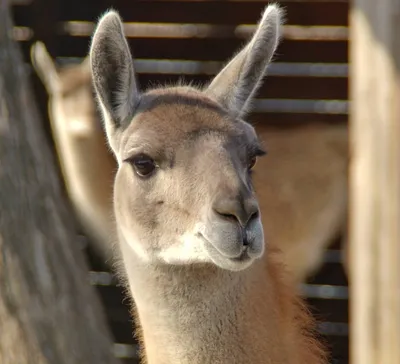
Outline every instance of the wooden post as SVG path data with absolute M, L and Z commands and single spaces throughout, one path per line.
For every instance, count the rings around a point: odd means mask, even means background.
M 76 241 L 75 227 L 57 174 L 55 157 L 46 140 L 19 47 L 12 38 L 13 25 L 8 0 L 0 0 L 0 364 L 80 364 L 84 363 L 115 364 L 120 363 L 114 356 L 112 339 L 99 298 L 89 283 L 88 267 Z
M 350 290 L 351 294 L 350 309 L 351 330 L 350 339 L 351 364 L 400 364 L 400 0 L 353 0 L 350 16 L 350 86 L 351 90 L 350 145 L 351 160 L 350 175 Z

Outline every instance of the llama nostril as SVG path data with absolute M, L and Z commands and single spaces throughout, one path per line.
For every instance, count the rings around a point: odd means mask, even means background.
M 223 217 L 223 218 L 232 222 L 237 222 L 237 217 L 235 215 L 227 213 L 219 213 L 221 212 L 216 211 L 219 216 Z
M 258 218 L 259 216 L 259 210 L 257 207 L 257 210 L 252 213 L 248 221 L 249 224 L 252 220 L 253 220 Z
M 213 209 L 215 213 L 224 219 L 232 222 L 239 223 L 243 227 L 247 226 L 251 221 L 258 217 L 259 213 L 258 206 L 255 201 L 251 200 L 247 201 L 242 201 L 238 198 L 233 199 L 227 198 L 229 199 L 219 199 L 214 202 Z
M 242 232 L 243 236 L 243 246 L 246 247 L 250 244 L 249 243 L 248 237 L 246 231 L 247 230 L 243 230 Z

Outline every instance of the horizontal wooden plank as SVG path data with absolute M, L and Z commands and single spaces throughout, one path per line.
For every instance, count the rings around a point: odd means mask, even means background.
M 243 41 L 235 39 L 218 40 L 218 39 L 151 39 L 136 38 L 128 40 L 134 57 L 139 59 L 174 59 L 208 61 L 226 61 L 243 45 Z M 275 59 L 280 62 L 343 63 L 347 63 L 348 59 L 348 41 L 315 41 L 293 40 L 286 40 L 279 45 Z M 56 49 L 52 56 L 57 57 L 83 57 L 87 55 L 89 50 L 90 38 L 86 37 L 59 36 L 56 41 Z M 32 42 L 21 42 L 25 56 L 29 56 L 29 48 Z
M 257 127 L 258 124 L 264 123 L 281 128 L 308 124 L 333 123 L 348 123 L 348 116 L 341 114 L 325 114 L 309 112 L 296 113 L 292 112 L 290 113 L 286 112 L 252 112 L 247 118 L 247 120 L 253 123 Z M 44 124 L 50 140 L 51 136 L 47 113 L 47 95 L 43 87 L 37 77 L 33 74 L 31 75 L 35 89 L 35 97 L 38 101 L 39 107 L 44 120 Z M 100 262 L 97 258 L 93 257 L 90 261 L 92 268 L 101 270 L 106 269 L 105 265 Z
M 325 321 L 321 322 L 321 320 L 318 325 L 318 332 L 323 335 L 333 337 L 331 336 L 338 337 L 348 337 L 349 333 L 349 327 L 348 323 L 334 322 Z
M 283 76 L 275 75 L 272 71 L 272 74 L 268 74 L 262 86 L 257 94 L 257 98 L 286 99 L 323 100 L 346 100 L 348 97 L 348 82 L 346 77 L 321 77 Z M 197 85 L 204 85 L 212 80 L 212 75 L 204 74 L 200 75 L 179 73 L 172 74 L 168 73 L 161 73 L 164 70 L 159 70 L 160 73 L 145 73 L 140 72 L 141 67 L 138 67 L 138 81 L 142 88 L 146 89 L 153 86 L 175 84 L 179 81 L 183 80 L 188 83 L 191 82 Z M 92 253 L 91 260 L 92 268 L 97 269 L 104 269 L 105 264 Z M 36 75 L 32 73 L 32 77 L 36 80 Z M 152 72 L 158 72 L 153 67 Z
M 225 25 L 201 24 L 186 23 L 124 23 L 124 31 L 127 38 L 149 38 L 192 39 L 201 38 L 222 39 L 231 39 L 248 40 L 254 33 L 256 29 L 257 25 L 239 25 L 235 26 Z M 311 26 L 283 25 L 281 36 L 282 40 L 323 41 L 348 41 L 348 26 Z M 79 21 L 66 21 L 64 22 L 56 22 L 54 35 L 67 35 L 75 37 L 91 37 L 95 27 L 95 22 Z M 19 26 L 14 26 L 14 39 L 17 41 L 29 41 L 35 33 L 35 38 L 41 38 L 37 33 L 37 28 L 33 31 L 33 27 Z
M 156 73 L 182 75 L 203 75 L 212 76 L 219 72 L 225 62 L 215 61 L 181 60 L 161 59 L 141 59 L 135 58 L 134 62 L 135 66 L 136 72 L 146 74 Z M 304 62 L 300 63 L 280 62 L 272 62 L 268 67 L 268 76 L 291 77 L 312 77 L 335 78 L 348 78 L 348 64 L 342 63 L 312 63 Z M 57 57 L 56 62 L 61 66 L 71 64 L 78 64 L 83 61 L 83 57 Z
M 322 284 L 303 284 L 300 286 L 301 288 L 302 295 L 306 297 L 311 298 L 326 300 L 348 300 L 349 297 L 348 288 L 349 287 L 335 284 L 326 284 L 325 282 Z
M 303 113 L 332 114 L 347 114 L 346 93 L 346 80 L 330 78 L 325 79 L 270 77 L 265 82 L 254 103 L 253 109 L 258 112 Z M 161 85 L 175 85 L 180 79 L 187 83 L 192 82 L 197 85 L 203 84 L 212 78 L 204 76 L 193 77 L 195 76 L 185 77 L 181 75 L 168 75 L 163 74 L 157 75 L 138 74 L 138 80 L 143 89 L 154 87 Z M 329 100 L 333 96 L 339 96 L 343 98 L 342 100 Z M 309 81 L 310 88 L 305 88 L 303 85 Z M 333 86 L 340 86 L 334 90 Z M 326 97 L 325 101 L 322 97 Z
M 257 24 L 221 25 L 215 24 L 181 23 L 164 23 L 132 22 L 128 23 L 124 22 L 124 29 L 125 35 L 129 38 L 207 38 L 227 39 L 230 38 L 248 39 L 253 35 L 257 28 Z M 291 25 L 285 24 L 282 28 L 282 39 L 313 40 L 327 40 L 331 41 L 338 40 L 348 40 L 348 26 L 313 26 Z M 94 30 L 96 24 L 94 22 L 82 21 L 65 21 L 63 22 L 58 22 L 58 29 L 62 34 L 66 34 L 74 36 L 91 36 Z
M 107 1 L 93 0 L 87 0 L 84 7 L 79 0 L 59 1 L 56 18 L 60 20 L 79 20 L 96 21 L 102 13 L 112 6 L 119 11 L 125 22 L 182 22 L 228 24 L 252 24 L 257 22 L 266 3 L 257 1 L 234 2 L 220 1 L 201 1 L 197 2 L 189 1 L 137 1 L 114 0 L 111 4 Z M 311 2 L 285 1 L 283 5 L 287 15 L 287 24 L 306 25 L 348 25 L 348 3 L 335 1 Z M 13 10 L 16 25 L 30 25 L 32 21 L 28 11 L 32 5 L 27 6 L 15 6 Z
M 134 360 L 138 360 L 140 356 L 139 351 L 139 345 L 135 343 L 136 344 L 131 344 L 116 342 L 114 342 L 114 355 L 121 360 L 128 359 Z M 137 364 L 139 364 L 139 361 L 137 361 Z
M 253 103 L 253 110 L 257 112 L 262 112 L 269 113 L 273 112 L 280 113 L 304 113 L 327 114 L 340 114 L 347 115 L 348 111 L 348 100 L 318 100 L 284 99 L 255 99 Z

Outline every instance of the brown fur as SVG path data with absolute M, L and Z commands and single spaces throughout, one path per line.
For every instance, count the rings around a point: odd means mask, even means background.
M 190 301 L 201 302 L 206 292 L 220 292 L 221 296 L 228 297 L 217 316 L 224 331 L 224 325 L 228 325 L 226 335 L 234 335 L 229 329 L 229 317 L 224 322 L 224 312 L 236 306 L 236 317 L 243 317 L 243 322 L 234 324 L 240 329 L 240 341 L 242 349 L 229 359 L 229 363 L 238 364 L 245 362 L 278 364 L 285 363 L 307 363 L 314 364 L 325 363 L 327 357 L 322 345 L 315 338 L 315 323 L 303 302 L 294 292 L 293 278 L 284 267 L 283 258 L 278 249 L 269 247 L 264 259 L 259 261 L 245 271 L 228 273 L 212 266 L 180 268 L 172 269 L 161 267 L 142 266 L 140 262 L 125 257 L 125 266 L 123 276 L 134 277 L 137 282 L 151 273 L 151 279 L 147 278 L 142 282 L 144 286 L 139 289 L 135 283 L 130 285 L 139 306 L 138 311 L 132 310 L 137 329 L 136 336 L 144 349 L 141 354 L 143 363 L 170 363 L 181 362 L 224 364 L 229 351 L 238 351 L 232 347 L 222 350 L 219 343 L 227 340 L 221 331 L 219 339 L 213 346 L 213 340 L 205 342 L 203 336 L 201 340 L 208 353 L 186 353 L 191 360 L 172 356 L 162 349 L 169 346 L 175 347 L 185 337 L 189 340 L 190 334 L 185 324 L 179 326 L 185 335 L 176 335 L 176 331 L 163 331 L 168 329 L 162 321 L 149 320 L 149 316 L 156 316 L 164 310 L 173 317 L 170 321 L 179 320 L 179 313 L 190 309 L 192 303 L 181 301 L 179 297 L 191 297 Z M 168 97 L 172 102 L 155 102 L 154 107 L 144 102 L 147 108 L 141 112 L 140 118 L 132 127 L 136 126 L 145 131 L 147 122 L 161 137 L 160 142 L 168 141 L 167 145 L 154 143 L 156 149 L 174 149 L 178 147 L 178 142 L 196 126 L 195 112 L 190 108 L 198 105 L 199 119 L 210 121 L 209 128 L 216 129 L 225 127 L 223 121 L 220 126 L 203 99 L 196 99 L 194 90 L 179 89 L 175 90 L 158 90 L 151 93 Z M 176 122 L 173 127 L 165 123 L 165 119 L 183 120 L 185 113 L 191 114 L 192 119 L 182 124 Z M 183 281 L 186 286 L 183 291 L 176 291 L 171 285 L 170 273 L 175 283 Z M 249 352 L 245 349 L 246 345 L 252 346 L 251 341 L 263 338 L 261 342 Z M 174 302 L 174 310 L 163 304 L 163 300 Z M 224 288 L 231 280 L 239 282 L 229 289 Z M 238 292 L 244 293 L 238 302 L 233 302 Z M 128 247 L 121 240 L 123 257 Z M 122 138 L 127 146 L 121 150 L 130 150 L 128 139 Z M 220 329 L 214 327 L 207 330 L 209 336 L 214 337 L 211 331 Z M 199 343 L 191 337 L 193 341 L 190 346 L 197 347 Z M 140 140 L 146 140 L 145 134 L 138 134 Z M 162 301 L 157 303 L 153 311 L 152 302 L 158 302 L 161 297 Z M 131 134 L 141 132 L 132 128 Z M 201 291 L 203 286 L 209 286 L 206 290 Z M 211 312 L 207 318 L 212 320 Z M 125 180 L 118 182 L 125 185 Z M 258 277 L 255 281 L 251 277 Z M 204 105 L 205 109 L 199 106 Z
M 316 324 L 303 300 L 293 293 L 292 282 L 290 275 L 282 262 L 282 257 L 281 253 L 278 249 L 272 248 L 266 256 L 266 260 L 261 263 L 266 271 L 265 276 L 269 277 L 272 283 L 272 287 L 268 287 L 268 291 L 260 289 L 263 284 L 257 285 L 257 291 L 252 298 L 248 305 L 243 307 L 243 315 L 253 307 L 259 305 L 262 307 L 269 303 L 269 298 L 272 295 L 278 299 L 275 304 L 278 310 L 278 314 L 280 322 L 279 326 L 283 327 L 285 331 L 281 334 L 289 337 L 288 344 L 289 350 L 283 350 L 291 353 L 286 363 L 299 363 L 326 364 L 328 357 L 320 338 L 317 339 Z M 139 314 L 133 304 L 131 312 L 135 325 L 135 337 L 142 348 L 146 347 L 145 342 L 145 338 Z M 248 327 L 261 337 L 260 331 L 256 331 L 259 326 L 260 322 L 265 322 L 266 318 L 261 315 L 253 317 L 254 321 L 248 323 Z M 280 364 L 282 361 L 268 361 L 268 353 L 260 349 L 256 356 L 260 358 L 260 363 L 267 364 Z M 258 363 L 254 358 L 246 357 L 229 362 L 240 364 L 246 362 Z M 145 350 L 140 350 L 141 364 L 147 364 L 148 362 Z M 126 279 L 126 274 L 120 266 L 122 279 Z M 212 361 L 213 364 L 218 364 L 220 361 Z M 160 358 L 160 363 L 163 362 Z
M 262 214 L 262 220 L 267 241 L 281 249 L 286 263 L 297 282 L 304 282 L 308 275 L 315 272 L 322 264 L 324 251 L 331 242 L 342 234 L 346 235 L 347 205 L 348 131 L 346 125 L 318 125 L 302 126 L 280 129 L 256 124 L 256 130 L 261 140 L 265 142 L 268 155 L 258 161 L 254 170 L 253 179 Z

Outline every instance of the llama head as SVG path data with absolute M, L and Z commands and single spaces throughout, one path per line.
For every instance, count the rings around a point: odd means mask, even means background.
M 264 250 L 264 240 L 258 204 L 251 181 L 251 170 L 259 156 L 265 154 L 252 126 L 242 120 L 261 82 L 278 44 L 281 20 L 281 11 L 276 5 L 268 5 L 253 37 L 207 86 L 200 90 L 183 86 L 153 89 L 142 93 L 137 84 L 133 62 L 120 17 L 115 11 L 108 12 L 100 20 L 93 36 L 90 52 L 90 61 L 94 84 L 109 143 L 119 163 L 114 189 L 114 202 L 116 219 L 120 236 L 139 258 L 149 263 L 178 265 L 210 263 L 227 270 L 242 270 L 262 255 Z

